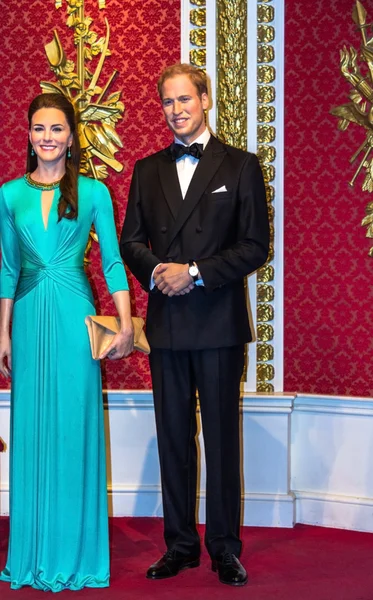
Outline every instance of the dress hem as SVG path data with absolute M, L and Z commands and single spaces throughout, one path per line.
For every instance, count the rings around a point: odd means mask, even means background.
M 67 590 L 73 591 L 77 591 L 81 590 L 85 588 L 104 588 L 109 587 L 110 583 L 109 579 L 106 581 L 101 582 L 95 581 L 91 583 L 87 583 L 82 585 L 79 585 L 71 583 L 61 584 L 57 586 L 52 587 L 48 584 L 41 582 L 39 583 L 35 581 L 31 582 L 17 583 L 12 583 L 12 579 L 2 574 L 0 576 L 0 582 L 10 583 L 10 589 L 17 590 L 26 587 L 31 587 L 31 588 L 43 591 L 50 591 L 56 593 Z

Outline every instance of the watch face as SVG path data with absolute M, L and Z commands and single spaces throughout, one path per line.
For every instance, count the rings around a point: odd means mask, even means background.
M 189 273 L 192 277 L 196 277 L 198 274 L 198 270 L 197 266 L 194 265 L 189 267 Z

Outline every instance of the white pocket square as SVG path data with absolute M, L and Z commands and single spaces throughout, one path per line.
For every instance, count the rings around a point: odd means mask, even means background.
M 213 191 L 212 193 L 226 192 L 227 190 L 226 186 L 224 184 L 223 186 Z

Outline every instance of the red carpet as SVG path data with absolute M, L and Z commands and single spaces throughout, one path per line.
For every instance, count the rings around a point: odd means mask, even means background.
M 373 534 L 361 533 L 298 525 L 293 529 L 261 528 L 243 528 L 244 548 L 241 560 L 249 572 L 249 584 L 242 588 L 233 588 L 219 583 L 216 574 L 211 572 L 209 558 L 204 550 L 200 567 L 183 573 L 172 579 L 155 582 L 146 580 L 144 574 L 148 566 L 162 554 L 164 548 L 162 542 L 162 520 L 150 518 L 111 518 L 111 585 L 109 589 L 60 592 L 57 597 L 92 600 L 230 600 L 234 598 L 252 600 L 373 600 Z M 46 599 L 46 593 L 27 588 L 16 591 L 10 590 L 8 584 L 0 582 L 0 600 L 23 600 Z M 3 517 L 0 521 L 0 563 L 2 568 L 5 562 L 8 531 L 8 520 Z

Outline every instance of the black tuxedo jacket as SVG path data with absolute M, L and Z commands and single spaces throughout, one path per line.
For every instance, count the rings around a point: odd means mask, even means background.
M 184 200 L 182 198 L 175 162 L 171 161 L 170 147 L 139 161 L 135 165 L 129 196 L 128 206 L 120 241 L 122 257 L 142 286 L 148 291 L 153 270 L 157 264 L 167 262 L 185 263 L 191 260 L 196 261 L 204 282 L 204 287 L 195 287 L 188 295 L 169 297 L 155 289 L 149 295 L 147 322 L 147 334 L 151 347 L 178 350 L 195 350 L 237 345 L 251 340 L 244 288 L 244 277 L 259 268 L 267 259 L 269 243 L 268 215 L 263 177 L 257 157 L 253 154 L 228 146 L 211 136 L 193 176 Z M 213 192 L 224 186 L 227 191 Z

